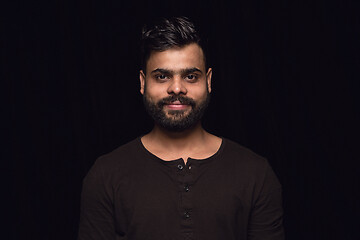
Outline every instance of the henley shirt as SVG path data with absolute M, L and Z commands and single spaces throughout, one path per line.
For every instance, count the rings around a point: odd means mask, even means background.
M 107 154 L 98 158 L 84 179 L 83 184 L 79 233 L 78 240 L 210 240 L 279 240 L 284 239 L 282 220 L 281 186 L 277 178 L 266 160 L 244 147 L 230 140 L 222 138 L 222 143 L 218 151 L 207 159 L 197 159 L 189 158 L 186 164 L 180 159 L 165 161 L 152 154 L 143 145 L 139 137 Z

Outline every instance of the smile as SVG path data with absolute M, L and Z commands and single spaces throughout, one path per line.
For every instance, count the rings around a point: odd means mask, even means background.
M 185 104 L 183 104 L 179 101 L 175 101 L 168 104 L 165 104 L 165 107 L 171 110 L 182 110 L 186 109 L 191 105 Z

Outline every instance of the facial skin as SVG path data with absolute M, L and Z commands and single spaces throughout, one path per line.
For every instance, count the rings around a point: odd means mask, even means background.
M 154 120 L 157 125 L 170 131 L 183 131 L 195 126 L 199 122 L 208 103 L 211 90 L 211 83 L 212 71 L 210 67 L 206 73 L 204 58 L 202 50 L 197 44 L 193 43 L 180 48 L 176 47 L 160 52 L 153 52 L 150 57 L 146 65 L 146 74 L 140 70 L 140 81 L 141 87 L 140 92 L 143 94 L 145 107 Z

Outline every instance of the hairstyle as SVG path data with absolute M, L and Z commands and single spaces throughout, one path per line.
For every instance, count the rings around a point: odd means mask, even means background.
M 149 25 L 145 25 L 142 30 L 141 45 L 141 66 L 143 71 L 147 70 L 146 69 L 146 64 L 150 56 L 153 51 L 159 51 L 159 52 L 167 50 L 173 47 L 182 47 L 189 44 L 194 43 L 198 44 L 203 51 L 205 64 L 206 66 L 206 60 L 204 48 L 198 32 L 194 25 L 188 18 L 184 17 L 174 17 L 167 19 L 163 18 Z

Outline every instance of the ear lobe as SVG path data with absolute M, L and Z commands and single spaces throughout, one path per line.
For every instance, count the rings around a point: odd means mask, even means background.
M 140 83 L 140 91 L 142 95 L 144 94 L 145 82 L 145 75 L 143 71 L 141 69 L 140 71 L 139 77 Z
M 206 75 L 207 86 L 208 88 L 208 92 L 211 93 L 211 86 L 212 72 L 212 68 L 209 68 Z

